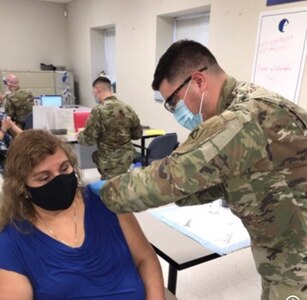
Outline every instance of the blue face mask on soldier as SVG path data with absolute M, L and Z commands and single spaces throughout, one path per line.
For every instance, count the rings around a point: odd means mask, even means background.
M 179 124 L 188 129 L 191 130 L 195 129 L 198 125 L 202 123 L 203 121 L 202 112 L 201 114 L 203 102 L 204 96 L 204 92 L 202 95 L 199 112 L 198 114 L 193 114 L 186 105 L 185 103 L 185 99 L 187 95 L 187 93 L 190 87 L 190 83 L 189 85 L 183 99 L 179 100 L 176 106 L 174 113 L 175 118 Z

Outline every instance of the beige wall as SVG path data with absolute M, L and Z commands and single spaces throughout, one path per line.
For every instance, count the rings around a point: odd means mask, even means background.
M 154 101 L 151 83 L 158 53 L 163 53 L 170 38 L 169 25 L 167 20 L 156 16 L 176 16 L 185 12 L 200 11 L 210 9 L 210 29 L 209 46 L 224 69 L 238 79 L 247 81 L 251 79 L 256 42 L 259 13 L 270 9 L 274 10 L 306 5 L 307 0 L 290 5 L 280 5 L 267 8 L 264 0 L 174 0 L 109 0 L 76 0 L 68 6 L 68 29 L 71 64 L 79 81 L 81 102 L 90 106 L 94 104 L 91 94 L 90 85 L 93 79 L 91 70 L 90 27 L 102 27 L 115 24 L 116 30 L 117 91 L 118 97 L 127 102 L 137 111 L 143 124 L 178 132 L 181 142 L 185 138 L 188 132 L 180 127 L 168 113 L 163 109 L 163 105 Z M 307 108 L 307 70 L 305 70 L 299 104 Z M 157 27 L 161 32 L 156 43 Z
M 52 3 L 48 3 L 31 0 L 0 0 L 0 69 L 17 70 L 40 70 L 40 63 L 51 64 L 59 66 L 68 65 L 67 38 L 67 20 L 64 16 L 65 5 Z
M 184 140 L 188 132 L 177 124 L 173 118 L 163 109 L 163 105 L 154 101 L 151 86 L 152 78 L 157 59 L 165 50 L 171 39 L 170 17 L 177 16 L 184 13 L 210 10 L 210 28 L 209 47 L 213 52 L 221 65 L 227 72 L 240 80 L 251 80 L 257 32 L 260 11 L 275 10 L 291 7 L 306 6 L 307 1 L 301 1 L 294 4 L 281 5 L 266 7 L 265 0 L 114 0 L 75 0 L 67 6 L 68 17 L 64 17 L 65 5 L 41 2 L 33 0 L 0 0 L 0 69 L 7 69 L 38 70 L 40 62 L 64 65 L 72 69 L 78 85 L 79 97 L 82 104 L 90 106 L 95 105 L 91 95 L 91 84 L 96 72 L 94 54 L 98 57 L 97 49 L 92 48 L 95 33 L 91 28 L 97 29 L 115 25 L 116 31 L 117 93 L 119 98 L 129 103 L 138 113 L 143 124 L 179 133 L 180 140 Z M 305 68 L 299 104 L 307 109 L 307 68 Z

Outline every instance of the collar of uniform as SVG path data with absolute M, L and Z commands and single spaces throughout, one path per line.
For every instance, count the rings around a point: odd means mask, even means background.
M 220 96 L 218 100 L 217 109 L 217 115 L 221 114 L 224 110 L 226 110 L 233 100 L 234 97 L 232 93 L 235 87 L 237 82 L 236 79 L 228 75 L 227 76 L 223 88 L 222 88 Z
M 14 93 L 20 91 L 21 91 L 20 87 L 17 87 L 15 88 L 11 91 L 9 92 Z
M 109 96 L 105 98 L 104 101 L 109 100 L 116 100 L 118 99 L 114 96 Z

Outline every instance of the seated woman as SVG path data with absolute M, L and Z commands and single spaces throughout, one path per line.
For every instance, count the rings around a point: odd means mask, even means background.
M 8 148 L 12 139 L 12 137 L 21 132 L 22 130 L 12 121 L 10 117 L 6 116 L 6 114 L 2 112 L 0 112 L 0 174 L 3 174 L 4 163 L 6 158 Z
M 87 187 L 81 188 L 76 156 L 68 145 L 55 136 L 42 130 L 27 130 L 19 134 L 10 145 L 6 162 L 3 187 L 3 197 L 0 212 L 0 290 L 1 299 L 16 299 L 20 300 L 41 299 L 92 299 L 123 300 L 150 299 L 155 300 L 164 299 L 164 290 L 161 269 L 155 253 L 143 234 L 133 214 L 116 215 L 107 209 L 96 194 Z

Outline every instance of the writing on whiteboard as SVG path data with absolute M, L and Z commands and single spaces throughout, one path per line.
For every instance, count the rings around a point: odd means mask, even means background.
M 293 36 L 292 34 L 287 36 L 277 38 L 270 41 L 262 41 L 259 47 L 259 54 L 263 54 L 268 52 L 272 52 L 287 51 L 288 48 L 289 50 L 290 45 L 293 41 Z
M 267 12 L 261 14 L 259 24 L 256 49 L 252 78 L 252 82 L 274 91 L 295 102 L 298 100 L 302 76 L 306 59 L 307 13 L 307 8 L 298 8 L 285 11 Z

